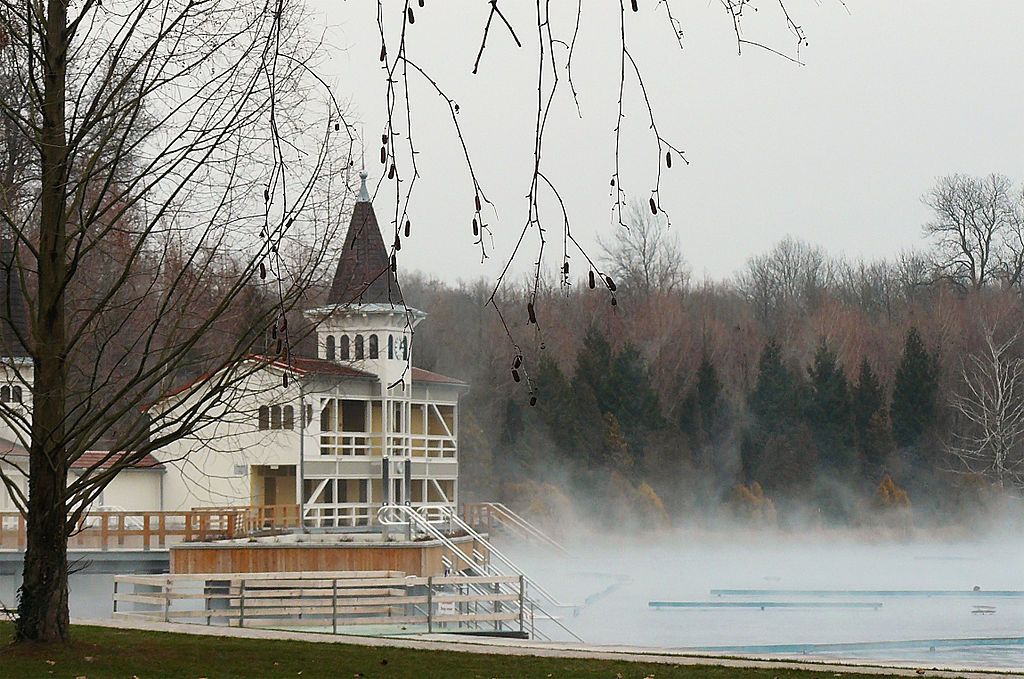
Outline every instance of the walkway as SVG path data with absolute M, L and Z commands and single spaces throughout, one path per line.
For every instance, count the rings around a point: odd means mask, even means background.
M 317 643 L 339 643 L 377 647 L 390 647 L 492 654 L 603 659 L 683 665 L 713 665 L 729 667 L 788 668 L 821 671 L 916 677 L 921 676 L 936 677 L 979 679 L 992 679 L 996 677 L 1024 677 L 1024 668 L 998 668 L 982 669 L 952 665 L 939 670 L 924 664 L 904 663 L 888 666 L 853 660 L 812 661 L 789 659 L 772 660 L 755 657 L 726 657 L 699 655 L 685 649 L 651 648 L 624 646 L 608 646 L 491 638 L 469 638 L 463 635 L 419 635 L 415 638 L 346 636 L 258 629 L 220 627 L 158 622 L 73 619 L 73 624 L 125 629 L 136 629 L 197 635 L 261 639 L 283 639 Z

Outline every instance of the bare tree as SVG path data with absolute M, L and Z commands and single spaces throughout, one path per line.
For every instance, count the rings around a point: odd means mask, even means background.
M 946 278 L 962 288 L 978 290 L 1000 279 L 1017 286 L 1024 271 L 1024 237 L 1021 233 L 1022 214 L 1020 197 L 1009 178 L 999 174 L 991 174 L 983 178 L 955 174 L 940 178 L 922 200 L 934 213 L 934 220 L 924 225 L 924 232 L 935 240 L 938 268 Z
M 29 408 L 4 406 L 0 415 L 28 453 L 28 464 L 6 461 L 29 479 L 27 495 L 7 475 L 3 482 L 27 518 L 27 548 L 18 611 L 17 638 L 52 642 L 68 638 L 67 537 L 85 510 L 118 472 L 208 421 L 224 393 L 252 367 L 242 359 L 271 326 L 281 355 L 288 354 L 285 312 L 301 298 L 340 213 L 325 219 L 315 202 L 345 189 L 351 137 L 338 109 L 313 72 L 315 45 L 303 38 L 294 0 L 241 0 L 231 3 L 159 0 L 133 2 L 0 0 L 0 47 L 6 74 L 25 96 L 0 98 L 0 120 L 7 137 L 31 149 L 27 162 L 4 164 L 5 186 L 19 186 L 0 206 L 0 226 L 9 239 L 14 271 L 23 287 L 30 324 L 18 324 L 5 304 L 4 323 L 27 353 L 26 361 L 8 360 L 4 369 L 32 389 Z M 145 406 L 170 394 L 183 375 L 212 374 L 200 399 L 168 404 L 170 411 L 154 424 L 144 415 Z M 108 453 L 73 479 L 70 467 L 101 445 Z M 302 239 L 306 256 L 290 270 L 282 253 Z
M 623 287 L 626 292 L 631 292 L 645 298 L 654 292 L 671 292 L 683 290 L 686 286 L 689 278 L 689 273 L 675 232 L 670 232 L 666 217 L 654 214 L 637 200 L 631 204 L 626 217 L 626 226 L 620 227 L 614 232 L 611 242 L 599 241 L 603 252 L 602 260 L 607 270 Z
M 984 328 L 984 351 L 968 356 L 962 365 L 960 386 L 952 398 L 952 404 L 961 422 L 950 448 L 951 452 L 967 471 L 987 476 L 1001 487 L 1011 486 L 1024 487 L 1024 358 L 1020 355 L 1016 346 L 1022 334 L 1020 327 L 1005 340 L 996 340 L 992 329 Z
M 737 286 L 753 305 L 756 314 L 763 323 L 770 327 L 778 313 L 786 309 L 797 310 L 813 310 L 823 299 L 827 291 L 834 286 L 836 274 L 834 263 L 822 249 L 791 237 L 787 237 L 774 246 L 771 252 L 750 258 L 745 268 L 737 277 Z

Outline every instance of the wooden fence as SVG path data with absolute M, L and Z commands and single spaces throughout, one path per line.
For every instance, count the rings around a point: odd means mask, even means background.
M 174 543 L 213 540 L 248 536 L 264 530 L 284 528 L 298 523 L 298 505 L 279 505 L 271 506 L 196 508 L 185 512 L 137 511 L 94 511 L 78 519 L 67 542 L 70 549 L 130 549 L 134 550 L 163 549 Z M 0 549 L 24 549 L 26 545 L 26 528 L 24 516 L 17 512 L 0 512 Z
M 114 578 L 114 617 L 134 617 L 171 622 L 248 627 L 311 628 L 337 633 L 345 628 L 366 625 L 393 625 L 408 632 L 428 632 L 458 629 L 528 638 L 533 622 L 523 576 L 408 576 L 398 571 L 339 571 L 331 572 L 305 572 L 156 575 L 119 575 Z

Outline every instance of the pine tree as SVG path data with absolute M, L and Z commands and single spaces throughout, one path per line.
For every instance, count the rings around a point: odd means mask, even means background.
M 892 434 L 882 388 L 866 357 L 861 362 L 857 382 L 853 390 L 851 402 L 855 436 L 860 458 L 861 471 L 872 476 L 884 465 L 886 457 L 892 449 Z
M 798 377 L 783 364 L 781 356 L 781 346 L 771 337 L 765 345 L 759 360 L 759 368 L 756 385 L 748 398 L 748 405 L 758 427 L 765 432 L 776 431 L 796 424 L 800 418 L 802 385 Z
M 843 471 L 851 465 L 852 426 L 848 386 L 844 371 L 835 354 L 822 338 L 812 364 L 808 369 L 810 386 L 806 413 L 809 427 L 819 451 L 819 457 L 825 465 Z
M 924 433 L 935 424 L 938 368 L 936 359 L 925 348 L 922 340 L 916 328 L 912 327 L 908 333 L 901 362 L 896 371 L 891 410 L 893 437 L 896 444 L 901 447 L 908 447 L 919 441 Z

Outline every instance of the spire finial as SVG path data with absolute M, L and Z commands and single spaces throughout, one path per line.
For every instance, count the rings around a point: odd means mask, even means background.
M 362 169 L 359 174 L 361 180 L 361 184 L 358 197 L 358 202 L 369 202 L 370 199 L 367 187 L 367 180 L 368 174 L 365 169 Z
M 359 175 L 361 180 L 361 185 L 357 201 L 360 202 L 369 202 L 370 198 L 367 189 L 366 182 L 368 175 L 365 168 L 365 146 L 363 136 L 363 130 L 361 129 L 360 134 L 361 166 Z

